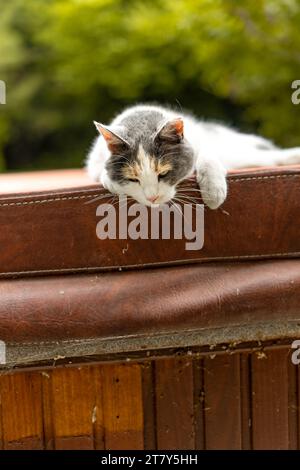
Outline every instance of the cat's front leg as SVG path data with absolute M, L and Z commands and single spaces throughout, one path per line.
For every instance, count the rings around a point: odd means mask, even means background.
M 226 170 L 220 161 L 216 159 L 212 158 L 213 159 L 201 159 L 196 165 L 196 175 L 197 179 L 200 189 L 203 201 L 209 208 L 213 209 L 217 209 L 226 199 L 227 193 Z

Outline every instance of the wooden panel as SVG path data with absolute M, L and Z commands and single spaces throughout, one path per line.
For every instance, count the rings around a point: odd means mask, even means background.
M 251 402 L 252 398 L 251 389 L 251 361 L 249 353 L 244 353 L 240 355 L 241 376 L 240 380 L 241 394 L 241 426 L 242 434 L 241 432 L 242 448 L 244 450 L 252 450 L 252 419 Z
M 297 397 L 295 405 L 296 405 L 297 413 L 297 448 L 300 449 L 300 365 L 294 365 L 293 363 L 293 366 L 296 370 L 296 391 Z M 292 350 L 290 353 L 290 362 L 291 360 L 291 355 L 293 352 Z
M 157 446 L 156 441 L 156 427 L 155 404 L 155 390 L 154 379 L 155 381 L 154 372 L 154 362 L 148 362 L 142 365 L 142 377 L 143 399 L 144 430 L 144 449 L 149 450 L 155 450 Z
M 44 445 L 46 450 L 54 450 L 54 428 L 52 408 L 52 384 L 51 377 L 52 371 L 41 371 L 42 384 L 43 406 L 43 417 L 44 439 Z
M 104 433 L 104 426 L 103 403 L 103 393 L 102 372 L 102 368 L 103 367 L 100 366 L 92 368 L 92 373 L 94 377 L 95 389 L 95 393 L 93 413 L 92 418 L 94 437 L 94 445 L 95 449 L 99 450 L 103 450 L 105 448 Z
M 195 444 L 193 412 L 193 368 L 192 359 L 174 358 L 159 360 L 155 363 L 156 373 L 156 396 L 157 418 L 157 445 L 158 449 L 193 449 Z
M 205 394 L 204 385 L 204 377 L 203 370 L 204 366 L 203 359 L 195 359 L 193 365 L 194 387 L 194 411 L 195 433 L 195 447 L 197 450 L 201 450 L 205 449 L 205 436 L 204 413 L 204 398 Z
M 84 368 L 57 369 L 53 371 L 51 376 L 52 384 L 52 410 L 53 416 L 55 449 L 93 449 L 94 445 L 93 441 L 95 413 L 96 413 L 94 372 L 91 367 L 82 367 Z
M 42 405 L 41 375 L 38 373 L 18 373 L 16 374 L 1 375 L 0 380 L 0 388 L 2 408 L 3 440 L 3 449 L 43 449 Z
M 291 363 L 289 347 L 283 349 L 230 355 L 226 353 L 209 358 L 175 357 L 146 362 L 142 364 L 110 364 L 10 374 L 0 375 L 0 447 L 6 449 L 143 449 L 252 449 L 295 449 L 299 447 L 300 389 L 300 369 Z
M 242 445 L 241 438 L 241 408 L 240 385 L 240 360 L 239 355 L 227 355 L 216 356 L 212 359 L 208 358 L 204 360 L 205 409 L 206 445 L 206 449 L 241 449 Z
M 144 442 L 143 429 L 142 387 L 141 365 L 106 365 L 102 367 L 103 393 L 103 403 L 105 436 L 105 445 L 106 449 L 114 450 L 119 449 L 125 450 L 130 449 L 136 450 L 143 449 Z
M 298 415 L 299 411 L 298 398 L 298 367 L 293 364 L 291 360 L 291 347 L 285 350 L 286 356 L 285 360 L 287 361 L 288 373 L 288 413 L 289 435 L 289 449 L 294 450 L 298 449 Z
M 287 354 L 285 350 L 280 350 L 252 355 L 252 395 L 253 417 L 253 449 L 288 449 L 289 445 L 288 401 L 288 379 Z

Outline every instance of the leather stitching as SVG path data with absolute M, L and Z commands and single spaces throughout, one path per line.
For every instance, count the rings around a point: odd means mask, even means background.
M 26 205 L 39 204 L 58 201 L 73 200 L 83 199 L 97 197 L 101 194 L 93 194 L 91 195 L 72 196 L 66 197 L 68 196 L 62 197 L 52 198 L 41 200 L 36 200 L 17 202 L 6 203 L 2 203 L 1 202 L 0 207 L 7 206 L 19 206 Z
M 246 255 L 222 257 L 201 258 L 190 260 L 186 259 L 154 263 L 143 263 L 124 266 L 125 269 L 132 268 L 152 266 L 167 266 L 179 264 L 184 262 L 192 264 L 197 262 L 206 261 L 223 261 L 253 259 L 262 259 L 298 256 L 300 256 L 300 252 L 285 252 L 281 253 L 275 253 L 260 255 Z M 121 271 L 123 267 L 113 266 L 102 267 L 104 266 L 88 267 L 74 267 L 59 269 L 36 270 L 30 271 L 4 272 L 0 273 L 0 278 L 6 276 L 13 276 L 27 274 L 65 273 L 78 272 L 95 272 L 101 270 L 106 271 L 119 269 Z M 101 194 L 87 194 L 75 196 L 65 196 L 45 199 L 6 203 L 0 203 L 0 207 L 7 206 L 17 206 L 38 204 L 61 201 L 86 199 L 89 198 L 95 198 Z M 230 179 L 230 183 L 245 181 L 284 179 L 289 178 L 299 178 L 300 174 L 282 174 L 278 175 L 268 175 L 234 178 Z
M 0 203 L 0 207 L 9 206 L 19 206 L 26 205 L 41 204 L 51 202 L 63 201 L 72 200 L 76 200 L 90 198 L 95 198 L 102 194 L 97 193 L 93 194 L 85 195 L 87 194 L 76 196 L 67 196 L 44 199 L 25 201 L 4 203 Z M 230 183 L 245 181 L 266 180 L 273 179 L 296 178 L 300 178 L 300 173 L 298 174 L 287 174 L 273 175 L 259 176 L 245 177 L 235 178 L 233 177 L 229 179 Z M 109 193 L 108 196 L 109 198 Z

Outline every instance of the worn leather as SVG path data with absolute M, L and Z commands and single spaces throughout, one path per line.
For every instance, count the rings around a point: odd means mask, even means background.
M 145 345 L 148 336 L 176 332 L 194 330 L 225 329 L 224 337 L 241 326 L 258 326 L 256 339 L 263 339 L 258 325 L 293 322 L 299 331 L 300 314 L 300 260 L 274 260 L 268 261 L 205 264 L 134 271 L 80 275 L 72 275 L 17 279 L 8 279 L 0 281 L 0 339 L 8 343 L 41 343 L 49 341 L 60 343 L 67 340 L 97 338 L 115 338 L 126 337 L 129 343 L 132 335 L 145 335 Z
M 222 207 L 215 211 L 205 208 L 205 237 L 203 250 L 189 251 L 185 249 L 186 240 L 99 240 L 96 235 L 96 226 L 99 219 L 96 215 L 96 209 L 100 203 L 111 200 L 92 201 L 104 192 L 99 186 L 78 187 L 78 175 L 76 175 L 77 187 L 66 189 L 53 189 L 41 192 L 26 192 L 22 194 L 8 194 L 0 196 L 0 277 L 89 272 L 100 272 L 108 269 L 115 270 L 134 268 L 215 261 L 233 261 L 257 259 L 270 259 L 291 257 L 298 258 L 300 254 L 300 226 L 298 222 L 300 210 L 300 168 L 283 168 L 256 170 L 234 173 L 229 176 L 229 193 L 228 198 Z M 201 202 L 196 193 L 190 192 L 197 202 Z M 186 183 L 192 188 L 197 186 L 195 182 Z M 63 180 L 68 187 L 68 180 L 65 173 Z M 10 187 L 14 187 L 12 178 Z

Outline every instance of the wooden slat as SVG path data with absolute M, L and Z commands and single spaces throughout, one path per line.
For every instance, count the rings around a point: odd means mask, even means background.
M 104 435 L 104 426 L 103 403 L 103 391 L 102 374 L 102 370 L 101 366 L 96 366 L 91 369 L 93 377 L 94 375 L 95 393 L 94 404 L 92 420 L 93 424 L 94 441 L 94 445 L 95 449 L 99 450 L 103 450 L 105 448 Z
M 297 449 L 300 450 L 300 365 L 294 365 L 293 363 L 293 365 L 296 370 L 296 377 L 297 395 L 297 399 L 296 403 L 297 411 Z M 290 362 L 291 360 L 291 355 L 294 351 L 293 349 L 290 353 Z
M 0 450 L 3 450 L 4 448 L 4 438 L 3 421 L 3 413 L 2 409 L 3 407 L 1 397 L 1 392 L 2 388 L 1 381 L 1 376 L 3 375 L 3 371 L 1 374 L 0 372 Z
M 52 371 L 48 370 L 41 372 L 42 383 L 43 413 L 43 418 L 44 440 L 44 445 L 46 450 L 54 450 L 54 429 L 53 420 L 52 405 L 53 401 L 52 394 L 52 382 L 51 377 Z
M 57 369 L 53 371 L 51 376 L 52 384 L 52 406 L 55 448 L 58 449 L 94 449 L 94 444 L 93 440 L 94 432 L 95 398 L 95 388 L 94 375 L 91 367 L 84 367 L 82 368 L 73 368 Z
M 253 449 L 288 449 L 289 445 L 288 400 L 288 371 L 286 351 L 279 350 L 277 351 L 269 351 L 263 354 L 252 354 L 252 394 L 253 416 Z
M 42 407 L 41 375 L 38 373 L 19 373 L 15 374 L 5 374 L 0 377 L 0 388 L 2 408 L 3 438 L 3 445 L 4 449 L 43 449 L 44 445 L 43 440 Z
M 197 450 L 201 450 L 205 449 L 205 436 L 204 413 L 204 399 L 205 393 L 204 388 L 203 359 L 195 359 L 193 363 L 194 390 L 194 411 L 195 433 L 195 447 Z
M 227 355 L 216 356 L 212 359 L 208 358 L 204 360 L 205 411 L 206 449 L 241 449 L 242 445 L 241 438 L 241 408 L 240 385 L 240 360 L 239 355 Z
M 294 450 L 298 449 L 298 415 L 299 411 L 298 400 L 298 367 L 293 364 L 291 360 L 291 348 L 285 349 L 286 355 L 286 359 L 288 366 L 288 413 L 289 435 L 289 449 Z
M 193 397 L 193 368 L 192 359 L 171 358 L 157 361 L 155 365 L 156 373 L 156 398 L 157 420 L 157 445 L 158 449 L 194 449 L 195 443 Z
M 142 379 L 143 401 L 144 428 L 144 449 L 149 450 L 156 450 L 156 425 L 155 406 L 155 402 L 154 369 L 153 362 L 147 362 L 142 365 Z
M 252 420 L 251 401 L 252 397 L 251 390 L 251 371 L 250 356 L 248 353 L 240 354 L 241 378 L 240 380 L 241 394 L 241 428 L 242 432 L 241 436 L 242 442 L 242 450 L 250 450 L 252 447 Z
M 104 365 L 102 369 L 103 391 L 103 403 L 105 436 L 105 447 L 110 450 L 123 449 L 121 450 L 131 449 L 136 450 L 143 449 L 144 444 L 143 427 L 142 383 L 141 365 Z

